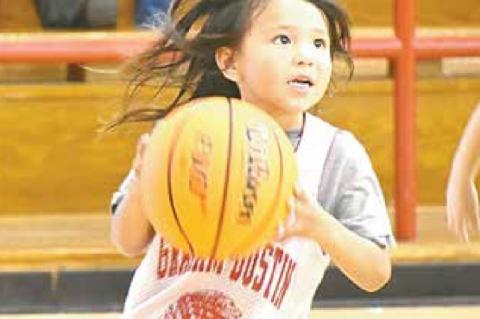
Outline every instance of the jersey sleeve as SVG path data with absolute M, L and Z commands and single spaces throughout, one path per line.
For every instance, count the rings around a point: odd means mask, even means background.
M 365 149 L 351 133 L 344 131 L 337 131 L 326 159 L 318 195 L 318 201 L 326 211 L 330 213 L 346 227 L 357 234 L 372 241 L 383 248 L 387 248 L 395 245 L 395 240 L 393 236 L 382 190 Z
M 112 215 L 113 213 L 114 215 L 119 205 L 125 196 L 132 181 L 136 178 L 135 173 L 132 168 L 120 185 L 117 191 L 113 193 L 111 200 L 111 204 L 110 206 Z

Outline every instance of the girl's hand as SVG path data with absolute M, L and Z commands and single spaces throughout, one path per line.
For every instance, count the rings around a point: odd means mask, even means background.
M 447 203 L 446 207 L 448 227 L 456 236 L 467 242 L 469 241 L 469 235 L 475 231 L 479 231 L 480 227 L 479 216 L 479 201 L 475 185 L 473 179 L 467 183 L 459 183 L 452 181 L 449 182 L 446 195 Z
M 319 205 L 316 200 L 312 198 L 304 191 L 297 187 L 294 192 L 293 213 L 290 219 L 286 224 L 279 227 L 279 232 L 277 239 L 281 241 L 293 236 L 299 236 L 310 239 L 319 246 L 322 252 L 328 254 L 335 265 L 349 278 L 361 288 L 367 291 L 373 292 L 384 286 L 389 279 L 391 274 L 391 266 L 389 254 L 387 250 L 381 248 L 371 241 L 356 234 L 343 225 Z
M 141 135 L 137 143 L 136 152 L 135 156 L 132 162 L 132 168 L 135 173 L 135 177 L 139 178 L 143 161 L 143 157 L 146 149 L 150 140 L 150 135 L 147 133 Z
M 149 221 L 141 201 L 139 179 L 140 173 L 146 148 L 149 142 L 149 134 L 143 134 L 139 139 L 137 143 L 136 153 L 132 163 L 131 171 L 133 171 L 134 176 L 128 184 L 127 189 L 117 208 L 116 212 L 112 215 L 111 228 L 111 240 L 116 247 L 125 255 L 131 257 L 138 256 L 145 252 L 155 233 Z
M 291 237 L 299 236 L 313 239 L 322 220 L 322 216 L 326 213 L 318 203 L 307 193 L 300 186 L 296 185 L 294 189 L 293 196 L 289 202 L 290 210 L 291 212 L 287 222 L 279 227 L 276 240 L 281 241 Z

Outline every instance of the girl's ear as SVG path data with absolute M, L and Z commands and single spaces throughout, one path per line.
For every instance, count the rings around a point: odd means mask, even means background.
M 221 47 L 216 50 L 215 55 L 216 62 L 218 67 L 225 77 L 231 81 L 237 82 L 238 78 L 237 68 L 235 62 L 235 50 L 229 47 Z

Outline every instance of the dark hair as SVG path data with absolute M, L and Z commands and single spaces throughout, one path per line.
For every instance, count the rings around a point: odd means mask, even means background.
M 210 96 L 223 96 L 241 98 L 237 84 L 224 77 L 215 60 L 215 51 L 221 47 L 234 47 L 239 45 L 245 32 L 249 28 L 253 15 L 261 10 L 271 0 L 198 0 L 194 2 L 187 0 L 173 0 L 168 15 L 162 24 L 160 37 L 158 41 L 129 65 L 128 71 L 134 73 L 126 89 L 123 114 L 107 126 L 111 128 L 125 122 L 152 121 L 162 118 L 177 106 L 194 98 Z M 321 10 L 327 18 L 331 42 L 331 59 L 346 61 L 348 78 L 353 74 L 353 63 L 349 52 L 350 42 L 350 25 L 348 16 L 335 0 L 306 0 Z M 151 92 L 148 102 L 156 107 L 137 107 L 147 103 L 137 103 L 144 90 Z M 178 91 L 170 101 L 164 93 L 166 88 L 176 88 Z M 161 93 L 163 105 L 157 100 Z

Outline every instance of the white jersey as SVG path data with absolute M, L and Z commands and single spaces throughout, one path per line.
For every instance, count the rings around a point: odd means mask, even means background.
M 315 242 L 301 238 L 292 238 L 283 243 L 274 243 L 266 246 L 250 257 L 240 260 L 224 262 L 218 262 L 211 260 L 197 260 L 181 253 L 170 245 L 161 237 L 156 235 L 135 275 L 129 290 L 123 318 L 216 318 L 273 318 L 282 319 L 307 318 L 310 312 L 311 303 L 316 289 L 322 278 L 330 259 Z M 334 135 L 335 129 L 326 123 L 308 114 L 302 140 L 297 153 L 300 183 L 316 198 L 322 172 L 318 169 L 324 161 Z
M 232 261 L 199 260 L 183 254 L 168 244 L 158 233 L 154 238 L 140 266 L 136 271 L 130 287 L 122 318 L 162 319 L 179 318 L 233 318 L 252 319 L 256 318 L 295 319 L 308 318 L 314 294 L 331 259 L 316 242 L 302 238 L 291 238 L 284 242 L 267 245 L 248 258 Z M 318 193 L 327 156 L 331 150 L 334 137 L 338 129 L 311 115 L 307 115 L 303 135 L 296 154 L 299 167 L 299 183 L 315 198 L 321 197 Z M 368 232 L 366 236 L 383 245 L 382 238 L 391 238 L 391 231 L 388 226 L 380 232 Z M 386 214 L 384 209 L 378 215 Z

